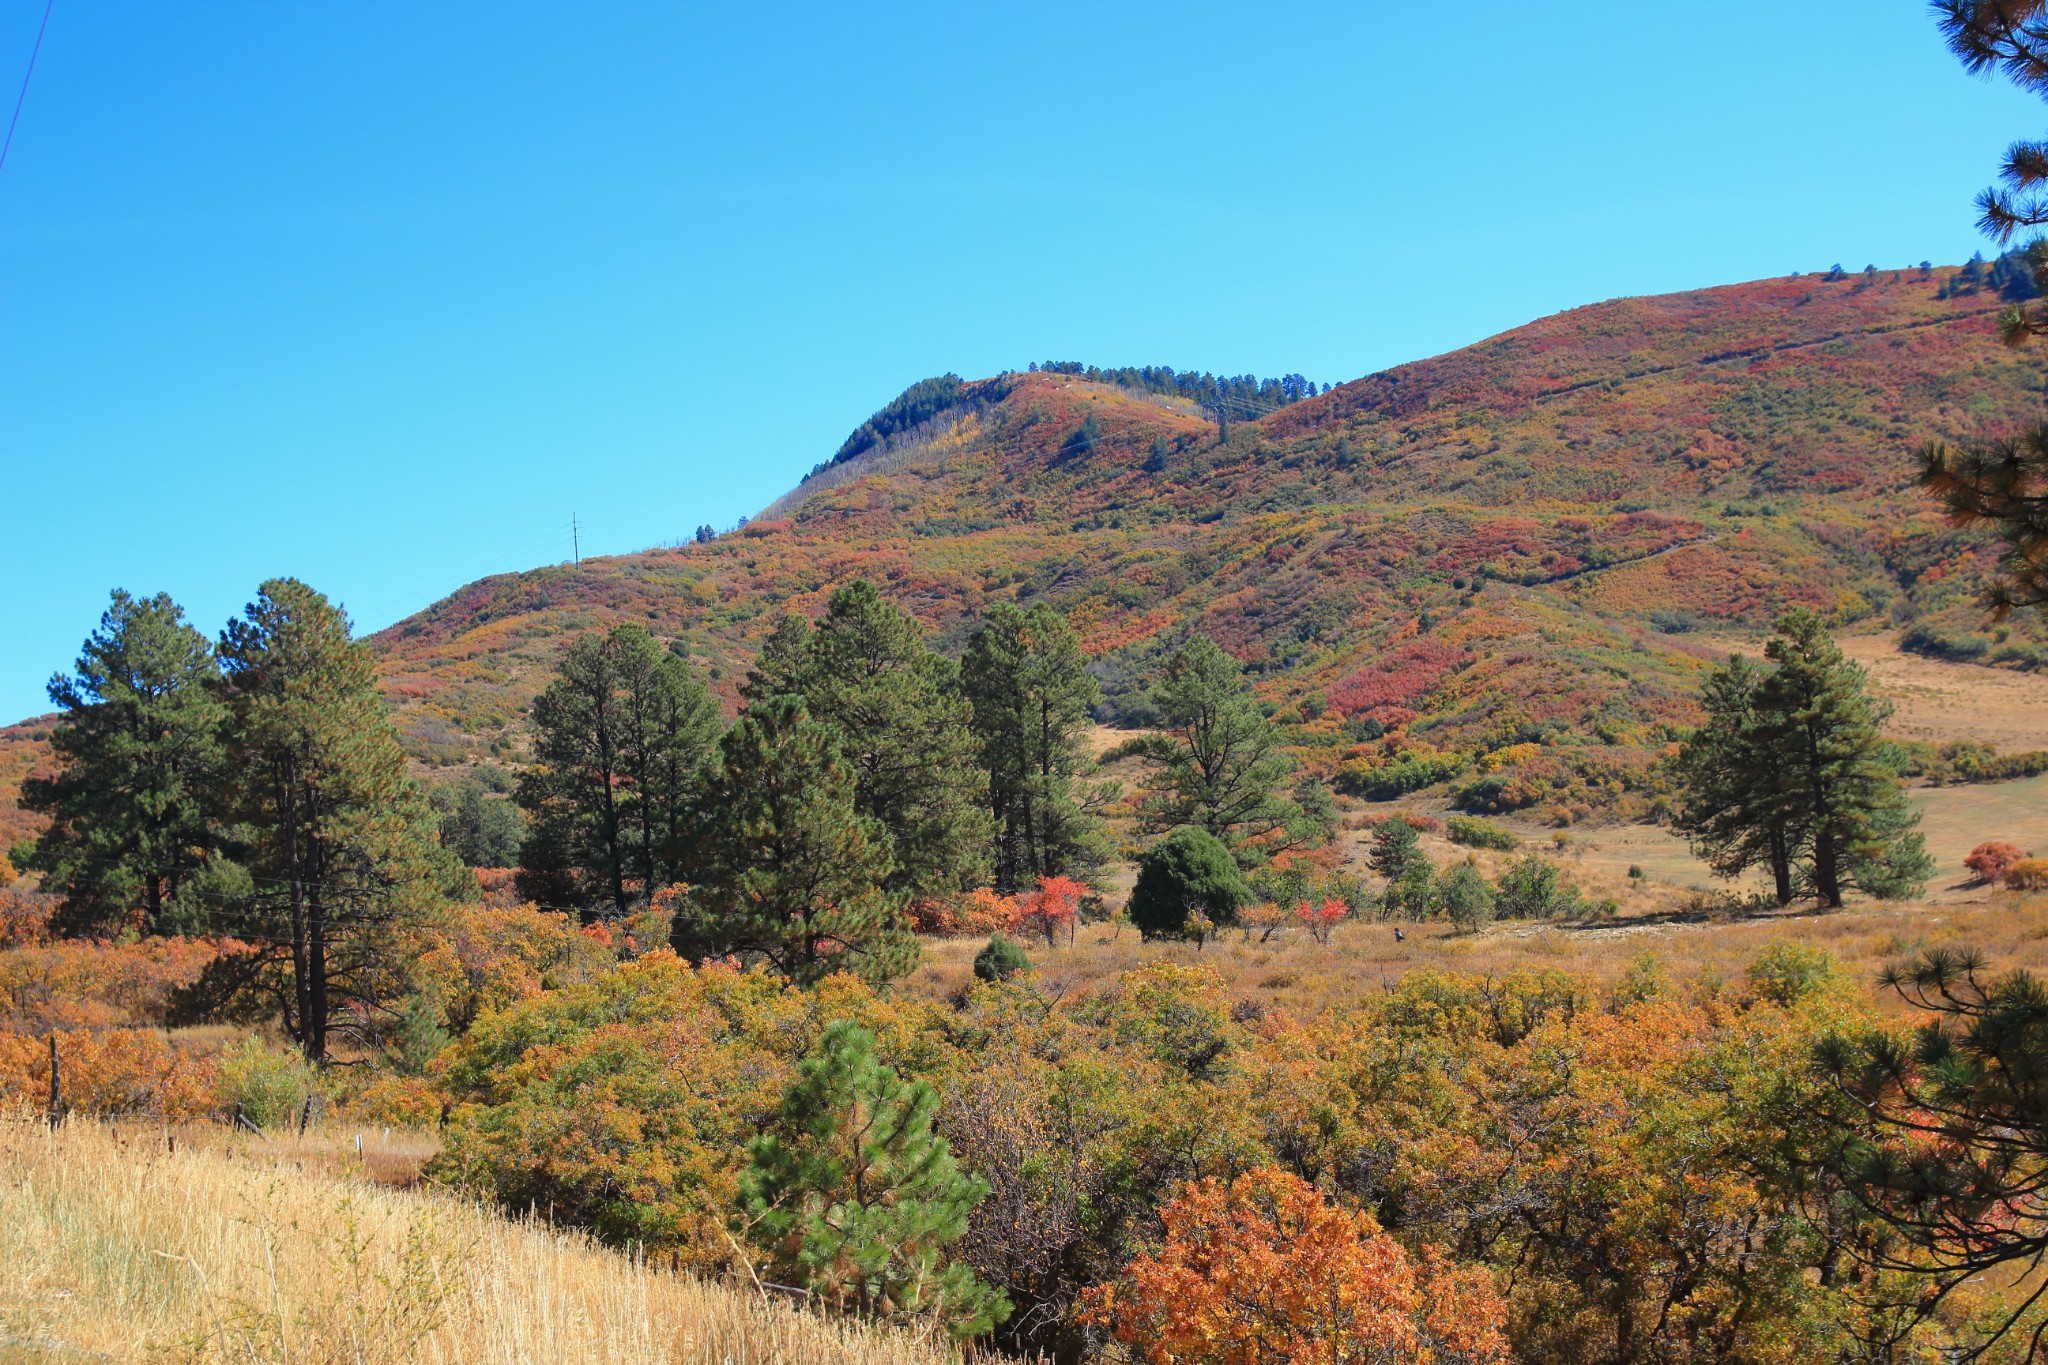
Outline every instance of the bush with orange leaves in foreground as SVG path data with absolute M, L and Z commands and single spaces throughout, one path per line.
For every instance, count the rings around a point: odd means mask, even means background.
M 1161 1211 L 1168 1235 L 1158 1254 L 1138 1256 L 1119 1283 L 1090 1292 L 1088 1314 L 1139 1360 L 1159 1365 L 1270 1365 L 1296 1361 L 1348 1365 L 1430 1361 L 1435 1365 L 1508 1365 L 1504 1306 L 1485 1271 L 1456 1269 L 1428 1254 L 1413 1259 L 1366 1214 L 1333 1206 L 1313 1187 L 1292 1174 L 1271 1167 L 1254 1170 L 1226 1184 L 1212 1178 L 1191 1185 Z

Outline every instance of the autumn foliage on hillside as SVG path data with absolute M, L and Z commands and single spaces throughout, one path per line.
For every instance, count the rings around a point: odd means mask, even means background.
M 1835 280 L 1804 276 L 1594 305 L 1541 320 L 1462 350 L 1364 378 L 1219 433 L 1203 412 L 1174 400 L 1051 372 L 962 384 L 973 401 L 941 442 L 791 499 L 785 514 L 704 543 L 490 577 L 376 637 L 384 685 L 414 758 L 429 765 L 521 754 L 520 716 L 571 635 L 628 620 L 682 642 L 731 707 L 748 661 L 780 609 L 816 614 L 833 587 L 866 576 L 943 642 L 999 600 L 1049 600 L 1074 624 L 1106 680 L 1105 718 L 1143 723 L 1142 679 L 1189 629 L 1205 630 L 1254 671 L 1293 748 L 1318 774 L 1395 771 L 1376 785 L 1473 781 L 1479 761 L 1533 744 L 1548 764 L 1511 763 L 1482 804 L 1569 821 L 1591 812 L 1643 813 L 1656 799 L 1625 774 L 1698 719 L 1690 697 L 1711 650 L 1692 643 L 1696 632 L 1760 628 L 1792 605 L 1813 606 L 1842 624 L 1901 630 L 1915 648 L 2026 668 L 2048 660 L 2029 621 L 1986 635 L 1976 600 L 1991 553 L 1943 524 L 1937 508 L 1907 486 L 1915 444 L 2028 420 L 2038 404 L 2034 368 L 1995 347 L 1995 295 L 1944 289 L 1948 272 L 1908 270 Z M 0 799 L 41 758 L 35 726 L 0 733 Z M 1424 738 L 1457 761 L 1424 770 L 1395 767 Z

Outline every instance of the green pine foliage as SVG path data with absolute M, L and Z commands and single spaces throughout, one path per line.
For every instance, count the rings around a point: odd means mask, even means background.
M 61 766 L 55 777 L 27 779 L 21 788 L 21 806 L 51 820 L 26 861 L 26 869 L 41 874 L 45 888 L 63 896 L 58 925 L 74 933 L 118 933 L 139 904 L 144 932 L 159 933 L 203 924 L 211 901 L 205 871 L 219 844 L 211 815 L 212 787 L 222 777 L 222 734 L 227 718 L 211 647 L 167 595 L 139 599 L 117 589 L 97 631 L 86 640 L 72 676 L 52 679 L 48 693 L 64 714 L 50 741 Z
M 661 646 L 644 627 L 630 623 L 581 638 L 562 655 L 555 677 L 532 705 L 534 763 L 522 775 L 514 798 L 530 820 L 520 856 L 522 894 L 541 904 L 618 915 L 678 879 L 681 845 L 706 761 L 722 727 L 718 705 L 683 657 Z
M 1252 900 L 1252 894 L 1227 846 L 1214 835 L 1197 826 L 1185 826 L 1173 831 L 1143 856 L 1128 907 L 1129 918 L 1145 938 L 1186 937 L 1191 917 L 1199 916 L 1214 926 L 1234 923 L 1237 909 Z
M 1010 603 L 997 603 L 971 638 L 960 670 L 983 768 L 988 772 L 988 804 L 995 823 L 994 886 L 1007 892 L 1030 886 L 1040 877 L 1092 878 L 1108 861 L 1112 850 L 1100 811 L 1118 793 L 1115 784 L 1083 780 L 1089 761 L 1085 738 L 1100 693 L 1074 631 L 1059 613 L 1043 602 L 1026 611 Z
M 278 1001 L 285 1030 L 313 1062 L 326 1060 L 331 1038 L 403 991 L 396 930 L 427 915 L 461 881 L 459 865 L 441 847 L 433 811 L 410 777 L 376 684 L 374 662 L 362 643 L 351 638 L 347 617 L 320 593 L 292 578 L 266 581 L 241 619 L 230 623 L 218 647 L 230 713 L 226 764 L 239 779 L 231 789 L 235 855 L 251 874 L 251 892 L 227 928 L 254 943 L 248 954 L 220 959 L 208 982 L 216 998 L 251 997 Z
M 1281 747 L 1279 735 L 1258 704 L 1240 666 L 1209 637 L 1197 633 L 1170 657 L 1151 697 L 1165 733 L 1140 747 L 1157 769 L 1144 812 L 1155 830 L 1196 825 L 1225 843 L 1243 866 L 1254 866 L 1276 852 L 1327 840 L 1330 827 L 1276 791 L 1292 775 L 1293 763 Z
M 973 709 L 962 691 L 958 667 L 928 648 L 916 620 L 882 598 L 872 583 L 861 579 L 832 593 L 824 616 L 811 627 L 786 617 L 764 647 L 741 691 L 754 705 L 778 697 L 800 697 L 811 719 L 832 729 L 854 781 L 856 809 L 881 827 L 891 868 L 887 889 L 914 897 L 936 897 L 987 884 L 990 868 L 991 829 L 987 775 L 975 761 L 979 746 L 971 725 Z
M 1030 960 L 1024 949 L 998 932 L 990 938 L 987 943 L 976 955 L 973 962 L 974 975 L 980 980 L 998 984 L 1018 973 L 1030 969 Z
M 692 891 L 673 922 L 672 943 L 684 957 L 703 959 L 734 955 L 760 962 L 802 984 L 841 969 L 871 980 L 888 980 L 907 972 L 917 961 L 917 941 L 900 922 L 901 897 L 883 890 L 892 870 L 886 829 L 858 809 L 855 774 L 835 728 L 813 719 L 797 697 L 781 697 L 754 705 L 722 739 L 719 766 L 708 782 L 685 868 Z
M 520 808 L 484 779 L 475 776 L 434 786 L 428 794 L 439 818 L 441 842 L 467 866 L 475 868 L 511 868 L 519 866 L 521 847 L 527 833 L 527 822 Z
M 1391 885 L 1400 881 L 1411 865 L 1424 857 L 1419 848 L 1419 835 L 1414 826 L 1404 819 L 1394 817 L 1381 821 L 1374 829 L 1372 848 L 1368 856 L 1368 865 Z
M 906 1082 L 876 1058 L 874 1035 L 849 1020 L 828 1024 L 815 1053 L 805 1059 L 768 1130 L 749 1144 L 749 1163 L 740 1180 L 739 1211 L 746 1236 L 762 1253 L 771 1278 L 803 1288 L 829 1309 L 884 1321 L 936 1323 L 960 1341 L 984 1333 L 1009 1315 L 1008 1296 L 980 1281 L 966 1264 L 948 1257 L 948 1248 L 966 1234 L 969 1214 L 990 1189 L 984 1180 L 960 1173 L 945 1140 L 933 1130 L 938 1095 L 922 1080 Z
M 1729 876 L 1759 866 L 1773 875 L 1779 904 L 1789 903 L 1798 883 L 1807 886 L 1823 907 L 1839 907 L 1850 885 L 1881 899 L 1917 895 L 1932 870 L 1890 748 L 1879 733 L 1889 709 L 1868 696 L 1863 670 L 1844 656 L 1817 614 L 1804 608 L 1787 613 L 1765 651 L 1766 667 L 1733 658 L 1710 678 L 1702 697 L 1709 719 L 1683 745 L 1675 765 L 1684 799 L 1675 825 L 1717 871 Z

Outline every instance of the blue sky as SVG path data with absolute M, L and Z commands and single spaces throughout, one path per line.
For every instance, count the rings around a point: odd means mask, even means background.
M 211 632 L 269 575 L 302 576 L 380 628 L 478 575 L 565 559 L 572 512 L 588 553 L 628 552 L 748 515 L 783 491 L 907 382 L 949 369 L 973 377 L 1047 358 L 1350 378 L 1589 301 L 1814 269 L 1963 259 L 1975 247 L 1970 202 L 2010 139 L 2041 132 L 2040 104 L 1960 72 L 1920 3 L 1465 4 L 1451 29 L 1420 5 L 861 5 L 56 2 L 0 191 L 0 719 L 34 714 L 115 587 L 172 593 Z M 0 0 L 0 91 L 11 108 L 43 0 Z

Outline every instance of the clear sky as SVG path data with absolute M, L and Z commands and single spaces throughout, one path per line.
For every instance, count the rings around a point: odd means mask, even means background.
M 481 574 L 566 559 L 573 512 L 588 554 L 639 550 L 759 510 L 909 381 L 949 370 L 976 377 L 1047 358 L 1349 379 L 1585 302 L 1807 270 L 1963 259 L 1975 247 L 1970 202 L 2010 139 L 2043 131 L 2040 104 L 1960 71 L 1917 0 L 1526 4 L 686 4 L 56 0 L 0 190 L 0 719 L 34 714 L 115 587 L 172 593 L 211 632 L 272 574 L 305 577 L 377 629 Z M 0 0 L 0 100 L 11 109 L 44 0 Z

